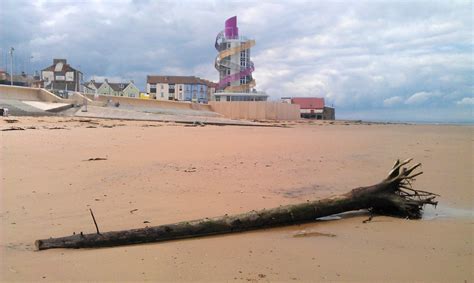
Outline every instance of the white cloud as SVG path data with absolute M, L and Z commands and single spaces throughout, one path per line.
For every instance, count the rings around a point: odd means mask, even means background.
M 426 92 L 418 92 L 408 97 L 410 98 L 406 99 L 405 104 L 412 105 L 419 105 L 429 101 L 431 99 L 440 95 L 436 93 Z
M 41 0 L 28 2 L 7 0 L 0 11 L 0 26 L 12 26 L 8 29 L 0 29 L 1 48 L 5 50 L 14 45 L 20 54 L 22 45 L 26 52 L 42 55 L 35 57 L 36 70 L 50 65 L 53 58 L 64 57 L 74 66 L 80 65 L 86 76 L 94 74 L 104 77 L 132 77 L 143 90 L 146 74 L 194 75 L 209 79 L 217 79 L 217 72 L 212 65 L 217 52 L 213 46 L 216 33 L 223 29 L 226 18 L 237 14 L 240 33 L 257 41 L 251 53 L 256 69 L 254 73 L 258 90 L 264 90 L 274 99 L 287 95 L 310 96 L 323 96 L 339 109 L 362 110 L 378 109 L 382 106 L 396 108 L 413 108 L 430 105 L 471 103 L 462 100 L 466 93 L 472 93 L 473 60 L 472 55 L 472 2 L 437 2 L 413 1 L 409 3 L 393 1 L 358 1 L 349 5 L 349 1 L 207 1 L 157 1 L 107 0 L 57 1 Z
M 384 100 L 383 103 L 384 106 L 389 107 L 395 106 L 403 103 L 404 99 L 402 97 L 398 96 L 393 96 L 395 97 L 391 97 Z
M 465 97 L 461 99 L 462 100 L 456 101 L 457 106 L 458 105 L 474 105 L 474 98 L 470 97 Z
M 30 43 L 33 46 L 47 46 L 59 44 L 63 41 L 65 42 L 67 40 L 68 36 L 68 34 L 55 34 L 44 37 L 37 37 L 31 40 Z

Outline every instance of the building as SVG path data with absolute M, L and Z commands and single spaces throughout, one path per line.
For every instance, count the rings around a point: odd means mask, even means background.
M 193 76 L 163 76 L 151 75 L 147 77 L 147 88 L 146 90 L 150 98 L 150 99 L 165 100 L 186 101 L 202 103 L 207 103 L 209 98 L 208 97 L 212 95 L 211 93 L 215 87 L 215 84 L 209 81 Z
M 36 80 L 36 76 L 35 75 L 35 80 L 31 83 L 31 87 L 36 88 L 44 88 L 44 81 L 40 79 L 39 75 Z
M 218 83 L 216 83 L 209 81 L 205 80 L 207 83 L 208 88 L 207 97 L 207 101 L 214 101 L 215 99 L 215 93 L 218 88 Z
M 97 82 L 94 80 L 90 80 L 89 82 L 85 83 L 84 84 L 84 93 L 93 94 L 97 93 L 98 90 L 102 84 L 102 83 Z
M 216 92 L 214 95 L 214 100 L 217 101 L 229 101 L 227 102 L 236 101 L 267 101 L 268 97 L 268 95 L 267 94 L 262 92 L 253 91 L 251 92 Z
M 31 75 L 27 75 L 27 74 L 23 72 L 19 75 L 16 75 L 10 76 L 10 74 L 2 70 L 0 70 L 0 84 L 9 85 L 11 85 L 11 81 L 13 78 L 13 85 L 16 86 L 32 87 L 34 84 L 39 78 Z
M 219 53 L 215 60 L 215 67 L 219 73 L 219 79 L 218 88 L 214 96 L 216 101 L 266 101 L 268 97 L 265 93 L 254 91 L 256 83 L 251 74 L 255 69 L 253 62 L 250 59 L 251 53 L 251 49 L 255 44 L 255 40 L 251 40 L 239 35 L 237 24 L 237 17 L 235 16 L 225 20 L 225 29 L 218 34 L 215 41 L 215 47 Z
M 118 96 L 134 98 L 139 98 L 139 93 L 140 93 L 139 89 L 135 86 L 133 81 L 131 81 L 127 83 L 115 83 L 109 82 L 106 78 L 104 81 L 97 90 L 97 93 L 100 95 L 114 96 Z
M 11 78 L 10 74 L 4 71 L 5 70 L 0 70 L 0 84 L 9 85 L 11 85 Z
M 324 98 L 312 97 L 281 97 L 282 102 L 292 104 L 298 104 L 300 107 L 300 114 L 302 118 L 318 119 L 329 120 L 335 120 L 335 108 L 326 106 Z
M 133 81 L 127 83 L 121 82 L 123 83 L 113 83 L 108 81 L 106 78 L 102 83 L 92 80 L 84 84 L 84 92 L 90 94 L 94 94 L 110 96 L 118 96 L 134 98 L 139 98 L 140 92 L 138 88 L 135 85 Z
M 48 89 L 67 92 L 70 91 L 83 91 L 83 87 L 81 83 L 83 76 L 82 72 L 79 71 L 68 64 L 66 59 L 53 59 L 53 65 L 46 68 L 41 71 L 41 79 L 44 83 L 44 87 Z

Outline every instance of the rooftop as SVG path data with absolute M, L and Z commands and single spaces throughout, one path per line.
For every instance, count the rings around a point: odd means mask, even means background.
M 50 66 L 42 70 L 43 71 L 63 72 L 72 71 L 77 71 L 77 70 L 73 68 L 68 64 L 66 59 L 53 59 L 53 65 Z
M 300 105 L 300 109 L 323 109 L 325 105 L 324 98 L 312 97 L 292 97 L 291 99 L 291 103 Z
M 198 77 L 192 76 L 166 76 L 150 75 L 148 76 L 147 77 L 147 83 L 154 84 L 158 83 L 179 84 L 201 84 L 213 87 L 215 87 L 216 84 L 207 80 L 202 79 Z
M 213 95 L 218 96 L 224 96 L 222 95 L 229 96 L 246 96 L 263 97 L 268 97 L 268 95 L 264 92 L 217 92 Z

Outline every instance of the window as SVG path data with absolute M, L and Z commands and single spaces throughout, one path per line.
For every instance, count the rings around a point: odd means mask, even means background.
M 227 101 L 231 101 L 231 97 L 229 96 L 227 96 L 226 99 Z
M 161 89 L 165 88 L 164 87 L 162 83 L 161 85 Z
M 150 87 L 150 93 L 156 93 L 156 84 L 151 84 Z
M 161 97 L 163 98 L 164 97 L 164 93 L 162 91 L 161 93 Z

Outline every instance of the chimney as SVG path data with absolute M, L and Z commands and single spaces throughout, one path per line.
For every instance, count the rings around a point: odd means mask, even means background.
M 53 64 L 56 65 L 56 64 L 62 62 L 60 63 L 66 64 L 67 60 L 65 59 L 53 59 Z

